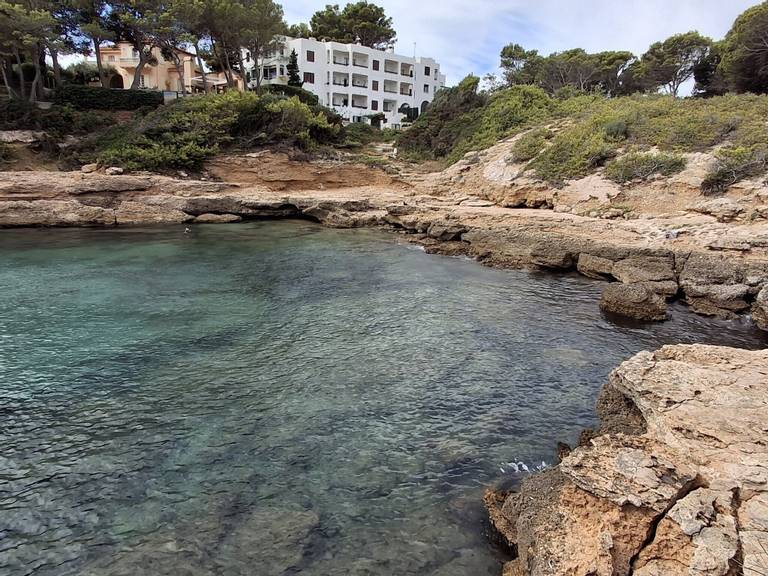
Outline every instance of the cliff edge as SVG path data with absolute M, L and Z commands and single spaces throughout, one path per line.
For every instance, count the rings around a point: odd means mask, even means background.
M 643 351 L 621 365 L 611 375 L 597 404 L 602 423 L 598 432 L 585 432 L 580 443 L 556 468 L 528 478 L 517 493 L 487 492 L 486 499 L 493 525 L 517 553 L 517 558 L 505 566 L 504 576 L 592 576 L 761 575 L 768 570 L 768 350 L 752 351 L 701 345 L 673 345 L 652 353 Z

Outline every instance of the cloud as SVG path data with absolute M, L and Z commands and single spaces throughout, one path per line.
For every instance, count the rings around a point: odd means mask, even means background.
M 515 42 L 544 53 L 578 47 L 593 51 L 613 49 L 628 49 L 640 55 L 652 43 L 676 33 L 695 30 L 717 39 L 722 38 L 738 15 L 757 2 L 750 0 L 605 0 L 372 0 L 384 7 L 388 15 L 392 16 L 398 33 L 397 52 L 412 55 L 414 41 L 418 55 L 433 57 L 440 62 L 450 85 L 469 73 L 482 74 L 497 70 L 500 50 L 506 43 Z M 283 4 L 288 22 L 308 21 L 312 14 L 323 6 L 315 0 L 292 0 Z

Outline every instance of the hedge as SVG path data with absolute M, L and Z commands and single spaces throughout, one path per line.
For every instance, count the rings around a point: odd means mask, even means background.
M 314 94 L 302 88 L 294 86 L 273 84 L 267 86 L 267 90 L 269 93 L 291 97 L 296 96 L 302 102 L 310 106 L 318 105 L 320 99 Z
M 158 91 L 114 89 L 100 87 L 73 85 L 67 85 L 56 90 L 54 97 L 55 102 L 61 104 L 69 104 L 76 108 L 84 110 L 134 110 L 144 107 L 150 107 L 154 108 L 164 103 L 163 93 Z

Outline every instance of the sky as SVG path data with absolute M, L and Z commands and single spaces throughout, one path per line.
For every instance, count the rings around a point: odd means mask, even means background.
M 678 33 L 695 30 L 714 39 L 722 39 L 738 15 L 751 6 L 758 4 L 760 0 L 369 0 L 383 7 L 392 19 L 398 35 L 395 51 L 404 55 L 412 55 L 416 44 L 416 55 L 434 57 L 447 75 L 447 85 L 453 85 L 470 72 L 480 76 L 498 70 L 500 49 L 508 43 L 517 43 L 544 54 L 579 47 L 591 52 L 606 50 L 629 50 L 640 55 L 654 42 Z M 283 0 L 283 4 L 287 23 L 307 22 L 313 13 L 328 2 L 345 4 L 338 0 Z

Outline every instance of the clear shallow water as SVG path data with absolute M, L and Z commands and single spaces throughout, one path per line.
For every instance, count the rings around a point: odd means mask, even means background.
M 617 326 L 602 318 L 596 304 L 601 285 L 578 277 L 542 275 L 487 269 L 469 261 L 431 256 L 376 232 L 327 230 L 305 222 L 280 222 L 198 227 L 186 237 L 180 227 L 119 230 L 0 230 L 0 575 L 200 574 L 419 575 L 475 576 L 499 573 L 499 558 L 484 539 L 482 488 L 510 475 L 509 461 L 551 462 L 557 440 L 574 440 L 582 428 L 594 423 L 594 399 L 612 367 L 636 352 L 673 342 L 708 342 L 755 348 L 767 344 L 758 333 L 741 324 L 709 321 L 675 308 L 672 322 L 649 326 Z

